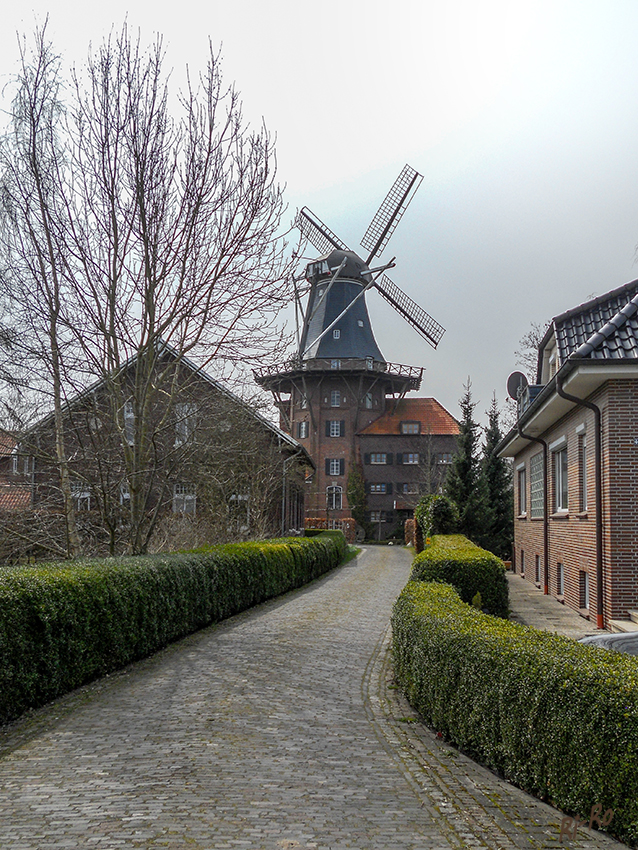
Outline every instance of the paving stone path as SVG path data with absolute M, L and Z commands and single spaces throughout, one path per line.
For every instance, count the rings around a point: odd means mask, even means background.
M 449 747 L 422 725 L 392 685 L 388 649 L 390 609 L 410 573 L 410 552 L 400 549 L 370 547 L 355 560 L 313 584 L 187 638 L 150 659 L 81 689 L 0 732 L 0 849 L 7 850 L 114 848 L 163 848 L 209 850 L 228 848 L 342 850 L 428 850 L 432 848 L 623 848 L 621 844 L 581 827 L 575 840 L 559 844 L 560 813 L 526 795 Z

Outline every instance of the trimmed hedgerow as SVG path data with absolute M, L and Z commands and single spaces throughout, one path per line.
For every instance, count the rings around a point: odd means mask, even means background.
M 588 819 L 593 805 L 600 804 L 602 813 L 612 808 L 614 815 L 610 830 L 625 841 L 638 841 L 638 658 L 582 645 L 570 639 L 492 617 L 462 602 L 452 586 L 434 583 L 410 582 L 396 602 L 393 614 L 393 648 L 396 677 L 410 702 L 428 723 L 456 745 L 524 789 L 568 813 Z
M 478 591 L 481 596 L 483 609 L 496 616 L 508 618 L 508 588 L 505 567 L 502 561 L 491 553 L 480 548 L 461 535 L 433 536 L 424 550 L 414 558 L 411 576 L 411 580 L 445 582 L 454 586 L 464 602 L 471 603 Z
M 41 565 L 0 571 L 0 722 L 6 722 L 87 682 L 148 655 L 187 634 L 310 581 L 338 565 L 346 554 L 346 540 L 339 531 L 311 539 L 295 538 L 208 547 L 194 552 Z

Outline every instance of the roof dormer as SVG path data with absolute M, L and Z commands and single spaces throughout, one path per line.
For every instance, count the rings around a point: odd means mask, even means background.
M 554 328 L 550 327 L 539 348 L 539 373 L 537 383 L 541 385 L 547 384 L 556 373 L 560 367 L 558 350 Z

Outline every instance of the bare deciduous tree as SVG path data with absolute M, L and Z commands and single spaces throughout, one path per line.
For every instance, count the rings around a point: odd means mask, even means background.
M 158 456 L 162 433 L 172 426 L 182 392 L 180 359 L 195 355 L 201 365 L 252 362 L 277 341 L 273 323 L 287 298 L 285 245 L 277 236 L 283 207 L 271 137 L 264 127 L 254 132 L 244 123 L 238 92 L 223 83 L 217 56 L 211 51 L 206 71 L 179 98 L 180 118 L 171 115 L 161 39 L 145 52 L 124 27 L 119 35 L 109 39 L 73 78 L 65 111 L 62 107 L 59 64 L 43 32 L 37 33 L 32 56 L 23 53 L 10 131 L 2 145 L 4 243 L 11 248 L 11 273 L 3 275 L 6 293 L 24 328 L 24 349 L 36 363 L 45 363 L 52 381 L 58 439 L 56 457 L 68 518 L 70 555 L 79 553 L 64 440 L 64 397 L 90 378 L 101 378 L 109 408 L 100 412 L 120 439 L 116 470 L 112 452 L 100 457 L 100 441 L 90 448 L 112 495 L 115 482 L 124 477 L 130 495 L 127 524 L 128 546 L 132 552 L 145 552 L 159 515 L 154 494 L 166 475 L 167 460 Z M 105 496 L 103 517 L 121 514 Z M 30 312 L 35 294 L 37 322 Z M 168 344 L 174 357 L 163 357 Z
M 536 322 L 532 322 L 528 331 L 521 338 L 519 342 L 519 349 L 515 352 L 516 360 L 516 365 L 522 368 L 529 382 L 533 384 L 536 383 L 537 373 L 538 350 L 541 342 L 549 326 L 548 322 L 542 323 Z
M 79 554 L 80 546 L 71 494 L 62 409 L 64 398 L 65 355 L 70 342 L 65 314 L 66 303 L 70 295 L 65 278 L 59 240 L 59 218 L 62 194 L 64 153 L 56 130 L 61 118 L 59 60 L 45 40 L 43 30 L 36 33 L 34 51 L 30 57 L 23 44 L 16 93 L 12 106 L 11 126 L 0 147 L 2 225 L 0 229 L 5 257 L 1 278 L 5 296 L 10 303 L 22 355 L 38 370 L 39 378 L 49 384 L 55 419 L 55 446 L 66 525 L 67 553 L 72 557 Z

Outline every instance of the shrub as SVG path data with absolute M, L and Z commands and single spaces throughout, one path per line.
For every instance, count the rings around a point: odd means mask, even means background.
M 339 564 L 346 552 L 345 537 L 338 531 L 311 539 L 295 538 L 206 547 L 191 552 L 43 565 L 1 570 L 0 580 L 0 722 L 7 721 L 93 679 L 146 656 L 189 633 L 312 580 Z
M 435 536 L 424 551 L 414 558 L 411 576 L 411 580 L 444 582 L 453 585 L 464 602 L 471 604 L 476 594 L 480 593 L 483 608 L 496 616 L 508 618 L 508 588 L 505 568 L 503 562 L 491 553 L 479 548 L 461 535 Z
M 594 804 L 615 811 L 611 827 L 617 836 L 633 844 L 638 838 L 638 658 L 578 644 L 573 640 L 486 615 L 462 602 L 453 587 L 434 583 L 410 582 L 403 591 L 393 611 L 393 652 L 397 680 L 417 712 L 447 739 L 521 787 L 562 810 L 587 819 Z
M 415 517 L 420 528 L 424 539 L 441 534 L 445 535 L 457 532 L 459 528 L 459 510 L 455 503 L 447 497 L 442 495 L 431 494 L 421 499 L 415 509 Z

